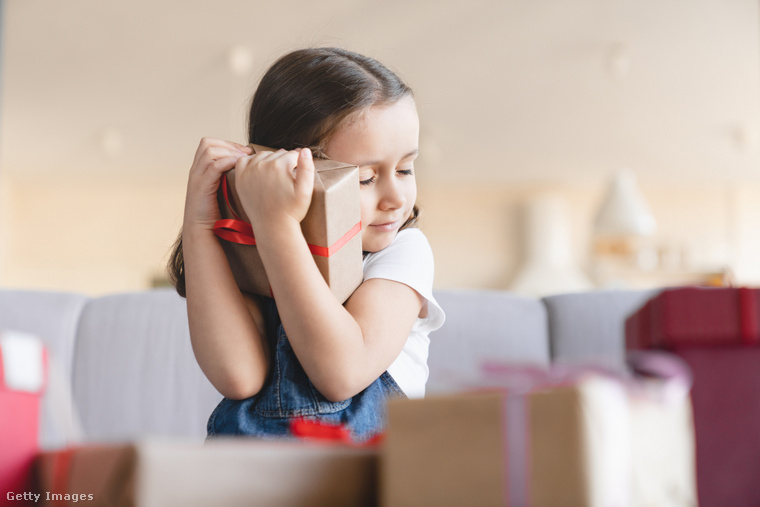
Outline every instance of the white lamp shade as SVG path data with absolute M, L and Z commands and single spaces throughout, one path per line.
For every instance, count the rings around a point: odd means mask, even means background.
M 510 287 L 511 291 L 528 296 L 541 297 L 553 294 L 575 292 L 592 289 L 592 284 L 576 265 L 571 250 L 571 236 L 566 203 L 561 197 L 552 195 L 536 196 L 525 203 L 523 208 L 524 232 L 522 240 L 525 258 L 515 278 Z
M 638 188 L 634 174 L 626 169 L 617 172 L 613 178 L 603 202 L 597 214 L 595 222 L 595 232 L 601 235 L 624 236 L 629 235 L 648 236 L 654 233 L 656 229 L 656 222 Z

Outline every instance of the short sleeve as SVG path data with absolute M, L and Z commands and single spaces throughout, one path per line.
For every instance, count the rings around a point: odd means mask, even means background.
M 409 286 L 427 300 L 428 313 L 426 318 L 417 320 L 416 331 L 429 332 L 441 327 L 445 319 L 445 314 L 433 296 L 434 263 L 433 252 L 426 237 L 419 229 L 409 228 L 399 232 L 391 245 L 380 251 L 368 254 L 364 261 L 364 281 L 375 278 L 386 279 L 402 283 Z

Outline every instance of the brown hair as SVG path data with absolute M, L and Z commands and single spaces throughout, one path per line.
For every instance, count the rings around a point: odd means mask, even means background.
M 412 90 L 394 73 L 375 59 L 340 48 L 308 48 L 291 52 L 278 59 L 263 76 L 253 96 L 248 121 L 248 143 L 289 150 L 305 147 L 313 149 L 315 157 L 325 157 L 324 149 L 331 134 L 349 118 L 376 104 L 390 104 L 412 94 Z M 174 245 L 168 267 L 169 276 L 179 295 L 186 296 L 181 232 Z M 414 226 L 420 213 L 416 204 L 410 216 L 400 229 Z

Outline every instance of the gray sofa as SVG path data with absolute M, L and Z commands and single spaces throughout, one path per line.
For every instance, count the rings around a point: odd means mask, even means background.
M 197 366 L 190 346 L 185 302 L 168 288 L 92 298 L 76 294 L 38 291 L 0 290 L 0 330 L 11 329 L 39 335 L 47 345 L 57 372 L 51 379 L 51 392 L 70 385 L 74 405 L 86 441 L 116 442 L 154 436 L 168 436 L 203 440 L 207 417 L 221 398 Z M 598 291 L 552 296 L 541 299 L 525 298 L 504 291 L 440 290 L 434 294 L 448 315 L 445 326 L 431 335 L 429 394 L 450 391 L 474 375 L 485 360 L 546 365 L 552 362 L 600 362 L 621 366 L 624 348 L 623 319 L 653 295 L 655 291 Z M 46 449 L 65 445 L 67 436 L 52 414 L 61 414 L 59 397 L 55 411 L 48 398 L 43 405 L 42 443 Z

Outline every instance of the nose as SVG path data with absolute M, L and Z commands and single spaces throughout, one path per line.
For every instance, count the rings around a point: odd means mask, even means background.
M 380 196 L 378 205 L 381 210 L 391 210 L 401 208 L 405 203 L 406 199 L 400 182 L 394 178 L 387 178 L 380 187 Z

